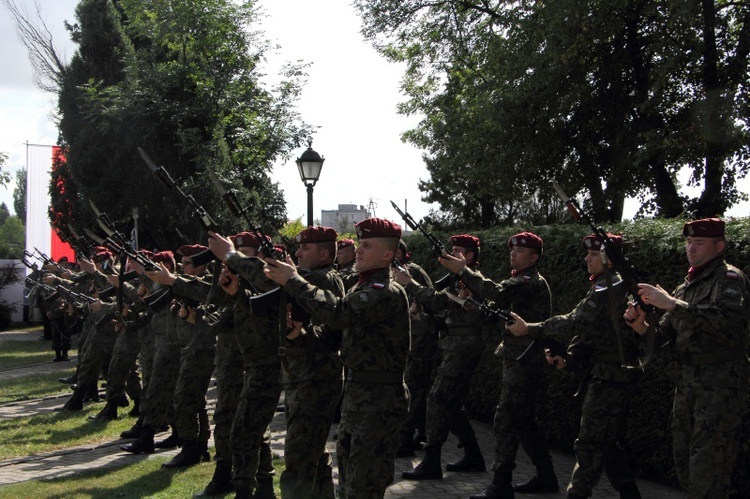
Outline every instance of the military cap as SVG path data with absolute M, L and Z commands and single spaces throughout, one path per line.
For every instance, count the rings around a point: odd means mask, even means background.
M 295 241 L 300 244 L 311 243 L 334 242 L 338 236 L 337 232 L 331 227 L 316 226 L 306 228 L 295 237 Z
M 254 233 L 245 231 L 241 232 L 230 238 L 233 241 L 236 248 L 246 247 L 250 247 L 258 249 L 260 246 L 262 241 L 260 236 Z
M 362 221 L 355 225 L 355 230 L 359 239 L 378 238 L 384 237 L 387 238 L 401 238 L 401 229 L 400 225 L 385 219 L 377 218 L 373 217 Z
M 542 238 L 531 232 L 522 232 L 512 236 L 508 241 L 508 248 L 521 247 L 539 250 L 540 252 L 543 248 L 543 242 Z
M 582 243 L 585 249 L 589 250 L 593 250 L 600 251 L 602 244 L 597 235 L 593 234 L 589 234 L 583 238 Z M 609 233 L 606 234 L 612 242 L 618 247 L 622 247 L 622 236 Z
M 154 253 L 151 259 L 154 263 L 161 263 L 174 262 L 174 254 L 170 251 L 159 251 L 161 252 Z
M 343 239 L 337 241 L 337 249 L 341 249 L 346 247 L 353 246 L 355 245 L 355 241 L 352 239 L 347 238 L 343 238 Z
M 113 254 L 107 249 L 102 247 L 100 252 L 99 250 L 95 253 L 95 257 L 100 260 L 102 259 L 106 259 L 114 257 L 113 256 Z
M 109 252 L 109 249 L 104 246 L 96 246 L 92 248 L 91 253 L 93 255 L 95 255 L 101 252 Z
M 684 236 L 697 237 L 707 237 L 711 238 L 716 237 L 724 237 L 725 233 L 725 223 L 723 220 L 716 218 L 708 218 L 691 221 L 684 224 L 682 232 Z
M 452 245 L 461 247 L 466 248 L 480 248 L 480 240 L 476 237 L 469 234 L 452 235 L 449 240 Z
M 176 254 L 182 257 L 190 257 L 208 250 L 208 247 L 198 244 L 194 244 L 192 245 L 184 245 L 177 249 Z

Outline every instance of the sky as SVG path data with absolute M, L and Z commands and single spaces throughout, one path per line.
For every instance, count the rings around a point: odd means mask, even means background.
M 398 219 L 388 200 L 394 200 L 402 207 L 406 201 L 410 214 L 418 220 L 427 214 L 432 206 L 422 202 L 418 182 L 429 177 L 422 159 L 422 151 L 400 141 L 400 134 L 417 125 L 419 117 L 405 117 L 397 114 L 396 105 L 406 99 L 399 93 L 399 83 L 405 67 L 387 62 L 359 35 L 360 22 L 349 0 L 328 0 L 321 2 L 306 0 L 262 0 L 260 4 L 268 16 L 261 25 L 269 39 L 281 46 L 280 50 L 270 56 L 267 70 L 269 86 L 284 62 L 302 60 L 312 64 L 298 108 L 304 121 L 319 127 L 313 139 L 312 147 L 325 158 L 320 179 L 314 189 L 314 218 L 321 219 L 321 210 L 335 210 L 339 204 L 374 205 L 376 216 Z M 4 62 L 0 78 L 0 150 L 9 155 L 9 172 L 25 166 L 25 144 L 56 144 L 57 132 L 54 120 L 55 96 L 43 93 L 34 86 L 27 54 L 4 7 L 0 7 L 0 56 Z M 304 152 L 304 146 L 287 162 L 275 164 L 272 177 L 285 193 L 289 218 L 306 220 L 307 191 L 300 179 L 294 159 Z M 75 50 L 64 29 L 63 20 L 74 21 L 74 9 L 79 0 L 37 0 L 60 53 L 69 58 Z M 12 211 L 13 184 L 0 189 L 0 202 L 5 202 Z M 748 216 L 750 201 L 729 210 L 729 216 Z M 633 216 L 639 205 L 630 199 L 625 206 L 625 218 Z M 750 192 L 750 178 L 740 181 L 740 190 Z M 17 4 L 27 6 L 33 12 L 34 0 L 16 0 Z

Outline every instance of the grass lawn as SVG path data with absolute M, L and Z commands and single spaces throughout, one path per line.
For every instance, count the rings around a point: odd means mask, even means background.
M 50 362 L 55 355 L 52 349 L 49 341 L 2 341 L 0 344 L 0 369 L 7 369 L 21 367 L 43 363 Z M 71 350 L 68 355 L 75 355 L 77 350 Z
M 25 497 L 42 498 L 162 498 L 189 497 L 203 490 L 213 475 L 214 463 L 204 463 L 184 469 L 176 470 L 161 469 L 161 464 L 168 460 L 164 457 L 151 457 L 132 465 L 116 469 L 94 470 L 84 473 L 77 473 L 71 476 L 41 481 L 31 481 L 0 487 L 0 499 Z M 283 467 L 282 461 L 275 459 L 274 464 L 277 471 L 274 481 L 276 493 L 280 495 L 278 480 Z M 233 493 L 224 497 L 233 497 Z
M 67 384 L 62 384 L 57 381 L 59 377 L 67 377 L 73 374 L 75 370 L 75 366 L 71 363 L 69 368 L 61 371 L 51 373 L 37 374 L 0 383 L 0 404 L 46 397 L 63 394 L 71 394 L 72 392 Z

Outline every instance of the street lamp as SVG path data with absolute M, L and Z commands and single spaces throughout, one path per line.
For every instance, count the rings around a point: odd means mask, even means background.
M 319 178 L 322 169 L 323 163 L 325 159 L 312 149 L 311 142 L 308 142 L 308 148 L 296 161 L 301 179 L 307 188 L 307 226 L 313 226 L 313 188 Z

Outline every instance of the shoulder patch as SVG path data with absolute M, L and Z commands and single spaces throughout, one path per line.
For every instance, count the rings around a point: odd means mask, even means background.
M 371 287 L 378 290 L 381 290 L 385 288 L 385 284 L 381 283 L 373 283 Z
M 600 292 L 607 289 L 607 286 L 605 285 L 597 284 L 599 285 L 595 285 L 594 290 L 596 292 Z
M 369 297 L 368 293 L 364 292 L 360 292 L 356 294 L 356 296 L 357 300 L 362 303 L 365 303 L 369 302 Z
M 597 308 L 597 304 L 595 300 L 591 299 L 593 300 L 587 300 L 586 305 L 591 308 Z
M 739 278 L 739 276 L 737 272 L 730 270 L 726 272 L 725 277 L 726 279 L 730 279 L 735 280 Z
M 526 280 L 531 280 L 532 278 L 532 276 L 527 274 L 522 277 Z
M 738 289 L 736 287 L 732 286 L 733 287 L 728 287 L 723 290 L 723 294 L 728 297 L 731 298 L 736 298 L 740 293 Z

